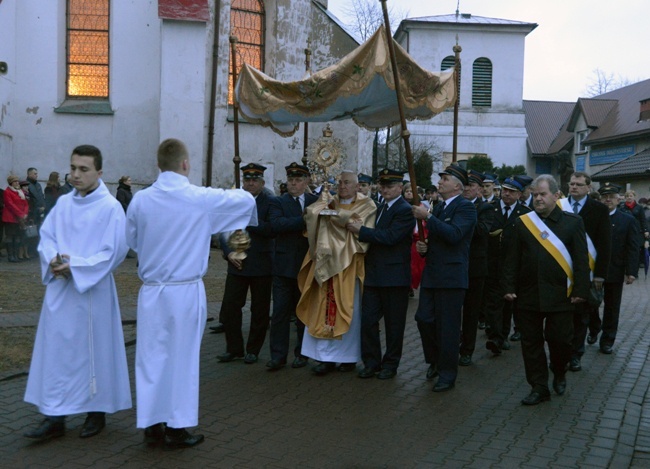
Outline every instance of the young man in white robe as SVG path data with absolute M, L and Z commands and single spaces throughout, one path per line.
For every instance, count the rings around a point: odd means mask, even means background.
M 157 159 L 161 174 L 152 186 L 135 194 L 127 211 L 127 244 L 138 253 L 140 278 L 145 282 L 138 295 L 136 362 L 137 428 L 145 428 L 145 442 L 151 445 L 162 444 L 167 448 L 191 447 L 203 441 L 203 435 L 189 433 L 185 428 L 198 425 L 199 370 L 200 346 L 206 322 L 207 310 L 205 290 L 202 279 L 207 271 L 211 234 L 245 228 L 249 225 L 257 226 L 257 213 L 254 196 L 242 190 L 227 190 L 198 187 L 189 183 L 190 162 L 186 146 L 180 140 L 168 139 L 159 144 Z
M 90 145 L 83 145 L 74 149 L 71 158 L 71 181 L 75 190 L 61 197 L 45 220 L 40 232 L 41 239 L 38 248 L 46 291 L 39 321 L 25 397 L 25 401 L 36 405 L 47 418 L 36 428 L 24 435 L 29 438 L 40 441 L 65 435 L 65 415 L 89 412 L 79 437 L 90 437 L 99 433 L 105 425 L 105 413 L 111 413 L 132 407 L 124 340 L 116 288 L 112 273 L 125 257 L 128 250 L 125 241 L 125 216 L 120 204 L 110 193 L 100 178 L 102 174 L 102 156 L 100 150 Z

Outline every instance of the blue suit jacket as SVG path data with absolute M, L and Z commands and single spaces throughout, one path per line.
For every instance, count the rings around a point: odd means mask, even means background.
M 307 238 L 303 234 L 306 227 L 301 209 L 293 198 L 286 192 L 284 195 L 275 198 L 270 202 L 269 217 L 273 232 L 277 235 L 275 242 L 275 255 L 273 265 L 273 275 L 291 278 L 296 278 L 309 247 Z M 317 200 L 317 196 L 305 192 L 305 208 Z
M 421 285 L 425 288 L 437 288 L 446 289 L 457 288 L 464 289 L 468 288 L 469 250 L 474 229 L 477 222 L 477 213 L 473 204 L 459 195 L 442 211 L 440 203 L 427 222 L 428 234 L 428 250 Z
M 362 226 L 359 235 L 359 241 L 370 243 L 370 248 L 365 257 L 365 276 L 364 285 L 374 287 L 386 287 L 411 286 L 411 273 L 410 269 L 412 234 L 415 221 L 410 204 L 400 196 L 393 204 L 389 210 L 385 210 L 374 229 Z
M 243 263 L 243 267 L 240 271 L 228 261 L 228 274 L 251 277 L 260 276 L 270 276 L 272 273 L 272 263 L 274 247 L 274 233 L 269 219 L 270 201 L 276 197 L 263 190 L 256 198 L 256 204 L 258 216 L 258 226 L 248 226 L 245 230 L 249 233 L 251 240 L 251 245 L 247 251 L 247 256 Z M 220 243 L 225 259 L 232 250 L 228 245 L 226 237 L 224 233 L 220 237 Z
M 608 267 L 608 273 L 605 279 L 606 282 L 620 283 L 624 281 L 624 275 L 632 275 L 638 278 L 640 241 L 641 239 L 638 222 L 629 214 L 617 209 L 615 213 L 609 216 L 611 223 L 611 232 L 612 238 L 611 249 L 611 260 Z

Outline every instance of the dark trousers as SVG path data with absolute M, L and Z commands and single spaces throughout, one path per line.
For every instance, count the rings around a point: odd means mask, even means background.
M 301 295 L 296 279 L 278 276 L 274 276 L 272 289 L 273 295 L 273 311 L 271 319 L 270 336 L 270 343 L 271 359 L 286 363 L 289 349 L 290 337 L 290 324 L 291 316 L 295 314 L 296 308 Z M 301 356 L 302 341 L 305 329 L 304 325 L 300 320 L 296 318 L 297 340 L 294 350 L 295 357 Z
M 589 330 L 592 335 L 595 335 L 601 331 L 603 332 L 600 338 L 600 346 L 612 346 L 615 342 L 618 326 L 623 289 L 623 282 L 604 282 L 603 318 L 601 323 L 598 309 L 594 309 L 590 315 Z
M 515 308 L 515 303 L 504 300 L 504 292 L 500 285 L 498 277 L 487 277 L 485 284 L 485 291 L 486 304 L 485 309 L 488 328 L 488 339 L 494 341 L 500 346 L 507 340 L 511 329 L 511 325 Z
M 439 382 L 450 384 L 455 383 L 458 367 L 459 341 L 461 322 L 461 312 L 466 291 L 462 289 L 443 289 L 421 288 L 418 309 L 415 316 L 420 334 L 426 363 L 435 364 L 439 373 Z
M 247 294 L 249 287 L 251 294 L 251 317 L 249 333 L 245 351 L 252 354 L 259 355 L 264 342 L 269 322 L 272 284 L 272 276 L 266 276 L 252 277 L 228 274 L 226 279 L 224 295 L 220 314 L 220 318 L 224 326 L 227 348 L 227 352 L 237 356 L 244 355 L 244 343 L 242 331 L 242 309 L 246 302 Z
M 398 368 L 402 354 L 404 334 L 409 297 L 409 286 L 399 287 L 377 287 L 365 286 L 362 298 L 361 331 L 361 354 L 365 367 L 377 370 L 381 368 L 394 370 Z M 383 316 L 384 321 L 386 340 L 386 351 L 382 359 L 379 323 Z
M 547 313 L 536 311 L 520 310 L 518 317 L 518 328 L 521 335 L 521 346 L 527 381 L 531 386 L 533 391 L 548 394 L 549 365 L 544 347 L 544 340 L 548 343 L 551 369 L 557 374 L 561 375 L 565 373 L 571 357 L 571 346 L 573 334 L 573 323 L 574 311 L 556 312 Z
M 572 343 L 572 358 L 581 358 L 585 351 L 585 341 L 591 316 L 594 310 L 599 310 L 586 302 L 576 305 L 573 321 L 573 330 L 574 328 Z
M 469 286 L 465 295 L 464 302 L 462 309 L 462 328 L 460 354 L 471 356 L 475 349 L 479 317 L 483 304 L 482 305 L 485 277 L 469 277 Z

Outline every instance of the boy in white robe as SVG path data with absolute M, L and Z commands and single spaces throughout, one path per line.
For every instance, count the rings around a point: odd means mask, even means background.
M 203 441 L 203 435 L 191 435 L 185 428 L 198 425 L 199 367 L 200 345 L 206 321 L 207 311 L 205 291 L 202 279 L 207 270 L 212 233 L 242 229 L 249 225 L 257 225 L 255 198 L 243 190 L 227 190 L 198 187 L 190 183 L 187 177 L 190 171 L 189 156 L 185 145 L 177 139 L 168 139 L 161 143 L 158 150 L 158 165 L 162 173 L 152 186 L 135 194 L 127 212 L 127 244 L 138 253 L 140 278 L 145 282 L 139 293 L 137 329 L 136 366 L 137 426 L 145 429 L 145 442 L 152 445 L 161 444 L 168 448 L 191 447 Z
M 74 149 L 71 158 L 71 182 L 76 190 L 61 197 L 46 218 L 40 230 L 41 239 L 38 248 L 46 291 L 39 321 L 25 397 L 25 401 L 35 404 L 46 418 L 37 428 L 24 435 L 29 438 L 40 441 L 64 435 L 65 429 L 65 415 L 89 412 L 81 431 L 80 438 L 90 437 L 99 433 L 105 425 L 105 412 L 111 413 L 132 407 L 126 356 L 117 293 L 112 273 L 125 257 L 127 250 L 125 239 L 125 217 L 121 206 L 109 192 L 100 178 L 102 173 L 102 154 L 95 146 L 83 145 Z

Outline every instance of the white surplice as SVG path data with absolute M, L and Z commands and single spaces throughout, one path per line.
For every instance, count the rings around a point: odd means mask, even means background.
M 154 185 L 135 194 L 127 212 L 127 244 L 138 253 L 140 278 L 145 282 L 139 293 L 138 308 L 136 358 L 137 426 L 143 428 L 162 422 L 173 428 L 183 428 L 198 425 L 199 369 L 200 346 L 207 315 L 206 297 L 202 277 L 207 273 L 211 234 L 241 229 L 249 225 L 257 225 L 257 212 L 254 196 L 242 190 L 222 190 L 191 185 L 186 177 L 174 172 L 167 171 L 161 173 Z
M 38 326 L 24 401 L 36 404 L 43 415 L 58 416 L 86 412 L 114 412 L 132 407 L 124 340 L 117 294 L 112 273 L 125 257 L 128 250 L 125 241 L 125 218 L 123 209 L 100 179 L 99 188 L 82 198 L 77 190 L 60 197 L 52 210 L 45 219 L 40 231 L 41 240 L 38 247 L 42 271 L 42 281 L 47 286 Z M 71 279 L 57 279 L 51 273 L 49 263 L 58 254 L 70 256 Z

